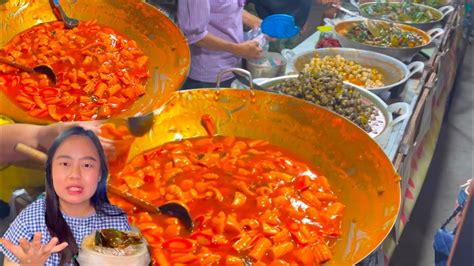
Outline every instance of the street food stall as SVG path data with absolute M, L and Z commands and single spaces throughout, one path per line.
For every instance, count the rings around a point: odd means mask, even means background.
M 471 29 L 471 24 L 467 23 L 464 3 L 455 3 L 451 2 L 442 5 L 451 4 L 454 8 L 445 18 L 445 23 L 442 29 L 445 34 L 439 35 L 435 45 L 428 46 L 415 54 L 412 61 L 404 61 L 410 69 L 406 79 L 391 89 L 391 95 L 375 90 L 387 104 L 400 103 L 409 104 L 409 117 L 392 126 L 389 135 L 381 141 L 377 141 L 381 146 L 394 165 L 401 177 L 401 191 L 402 201 L 400 213 L 392 231 L 384 242 L 378 254 L 374 254 L 365 261 L 366 265 L 371 265 L 382 258 L 387 262 L 393 253 L 413 209 L 427 173 L 434 152 L 444 116 L 449 100 L 458 69 L 462 64 Z M 295 69 L 304 69 L 304 62 L 308 63 L 315 54 L 319 54 L 319 59 L 329 54 L 335 56 L 336 53 L 313 48 L 318 41 L 321 33 L 317 32 L 292 50 L 283 51 L 289 62 L 294 62 L 287 65 L 286 72 L 293 73 Z M 366 55 L 367 51 L 360 51 L 355 55 L 349 51 L 339 50 L 337 54 L 342 56 L 346 55 L 349 60 L 359 60 L 362 64 L 372 59 L 372 67 L 381 64 Z M 419 70 L 413 64 L 417 61 L 425 65 Z M 379 60 L 383 57 L 379 55 Z
M 210 88 L 178 92 L 189 71 L 190 53 L 186 39 L 177 26 L 159 10 L 141 1 L 62 1 L 62 9 L 47 1 L 8 1 L 0 4 L 0 59 L 5 59 L 0 66 L 0 113 L 6 123 L 46 124 L 94 120 L 102 121 L 101 142 L 115 147 L 117 155 L 110 158 L 109 195 L 112 202 L 128 214 L 129 221 L 146 241 L 153 265 L 185 264 L 272 265 L 306 264 L 313 265 L 382 265 L 389 260 L 409 218 L 429 166 L 458 67 L 462 62 L 466 42 L 465 3 L 428 1 L 411 6 L 406 16 L 398 16 L 402 3 L 353 3 L 360 11 L 355 18 L 342 13 L 336 18 L 325 22 L 334 28 L 328 36 L 343 47 L 317 48 L 322 36 L 319 30 L 293 49 L 282 51 L 284 64 L 277 77 L 253 79 L 251 71 L 231 69 L 238 77 L 231 88 Z M 24 187 L 43 187 L 43 170 L 5 165 L 0 169 L 0 199 L 8 201 L 14 189 Z M 186 224 L 174 210 L 152 212 L 171 202 L 178 204 L 190 219 Z M 146 129 L 142 135 L 133 134 L 129 117 L 137 118 Z M 66 26 L 65 13 L 79 20 L 78 25 Z M 30 70 L 9 64 L 5 61 L 30 66 Z M 54 69 L 54 76 L 44 72 L 44 66 Z

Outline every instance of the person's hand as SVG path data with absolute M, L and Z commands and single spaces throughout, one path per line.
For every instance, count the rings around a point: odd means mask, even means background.
M 235 52 L 235 55 L 247 59 L 257 59 L 261 57 L 263 52 L 263 49 L 259 46 L 258 42 L 253 40 L 250 40 L 237 44 L 237 48 Z
M 0 243 L 8 250 L 19 259 L 21 265 L 44 265 L 47 260 L 52 253 L 56 253 L 61 251 L 69 245 L 65 242 L 58 244 L 58 238 L 53 237 L 49 243 L 45 244 L 41 244 L 41 239 L 42 235 L 40 232 L 36 232 L 31 243 L 23 238 L 19 240 L 19 245 L 15 245 L 8 240 L 4 239 L 0 239 Z

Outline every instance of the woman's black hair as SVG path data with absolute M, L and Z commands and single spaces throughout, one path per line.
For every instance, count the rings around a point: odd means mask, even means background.
M 109 204 L 109 200 L 107 196 L 106 190 L 108 171 L 108 166 L 103 148 L 97 136 L 91 131 L 78 126 L 74 126 L 61 133 L 54 141 L 48 151 L 45 171 L 46 179 L 46 211 L 45 218 L 47 227 L 52 237 L 57 237 L 59 241 L 58 243 L 67 242 L 68 246 L 60 252 L 61 260 L 59 264 L 70 263 L 72 259 L 78 252 L 78 247 L 72 232 L 66 221 L 64 219 L 60 209 L 58 196 L 55 191 L 53 184 L 52 173 L 52 165 L 54 156 L 59 146 L 71 136 L 83 136 L 88 138 L 94 145 L 98 152 L 100 163 L 100 178 L 97 189 L 91 199 L 91 203 L 97 212 L 102 210 L 103 204 Z

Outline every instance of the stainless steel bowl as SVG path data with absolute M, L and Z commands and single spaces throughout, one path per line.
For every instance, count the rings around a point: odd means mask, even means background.
M 392 57 L 379 53 L 370 51 L 347 48 L 324 48 L 322 49 L 316 49 L 296 54 L 291 50 L 286 49 L 282 51 L 282 55 L 287 59 L 289 67 L 287 70 L 287 74 L 292 74 L 302 72 L 305 65 L 310 63 L 311 59 L 316 55 L 318 55 L 322 58 L 326 56 L 330 56 L 333 57 L 339 55 L 345 58 L 345 59 L 353 61 L 365 67 L 374 68 L 378 70 L 382 75 L 382 81 L 385 85 L 381 87 L 373 88 L 365 88 L 376 94 L 380 94 L 396 87 L 403 86 L 410 77 L 419 72 L 422 72 L 424 68 L 424 63 L 419 61 L 413 62 L 407 65 Z
M 437 4 L 433 5 L 429 5 L 425 2 L 427 1 L 420 0 L 422 1 L 412 1 L 412 3 L 422 4 L 436 8 L 437 8 L 449 5 L 453 5 L 455 1 L 453 0 L 439 0 Z M 361 4 L 371 2 L 373 2 L 373 0 L 359 0 L 358 3 Z M 402 0 L 389 0 L 386 2 L 395 3 L 399 3 L 404 1 Z M 351 2 L 354 6 L 354 3 L 357 3 L 357 1 L 353 0 L 351 0 Z
M 410 62 L 415 55 L 423 48 L 427 46 L 437 38 L 440 38 L 444 34 L 444 30 L 440 28 L 432 29 L 426 32 L 414 27 L 397 23 L 392 23 L 396 26 L 411 32 L 415 32 L 423 37 L 424 41 L 422 45 L 416 47 L 402 48 L 397 48 L 377 46 L 365 44 L 348 39 L 345 35 L 347 32 L 354 24 L 366 20 L 359 18 L 357 19 L 349 19 L 336 22 L 331 20 L 324 20 L 333 25 L 336 38 L 341 44 L 343 47 L 367 50 L 380 53 L 391 56 L 405 62 Z
M 373 131 L 366 133 L 375 140 L 379 145 L 384 146 L 387 142 L 389 136 L 394 125 L 395 125 L 409 118 L 411 113 L 409 104 L 402 102 L 396 103 L 389 105 L 385 104 L 378 96 L 369 91 L 355 87 L 352 87 L 361 94 L 365 102 L 373 106 L 376 110 L 375 119 L 368 123 Z M 280 92 L 273 90 L 273 87 L 287 80 L 296 79 L 299 75 L 287 75 L 268 79 L 258 83 L 258 85 L 267 91 L 282 94 Z M 398 115 L 397 119 L 393 119 L 393 113 Z
M 454 6 L 444 6 L 438 9 L 426 5 L 420 4 L 414 4 L 413 5 L 420 7 L 426 10 L 429 10 L 438 15 L 439 19 L 435 21 L 424 23 L 414 23 L 394 21 L 393 22 L 399 23 L 412 26 L 425 31 L 432 29 L 443 22 L 444 18 L 450 13 L 454 11 Z M 367 2 L 359 4 L 356 0 L 351 0 L 352 4 L 359 9 L 359 12 L 363 17 L 377 19 L 382 19 L 384 18 L 371 16 L 363 11 L 365 7 L 370 6 L 377 4 L 377 2 Z M 402 4 L 396 2 L 394 4 Z

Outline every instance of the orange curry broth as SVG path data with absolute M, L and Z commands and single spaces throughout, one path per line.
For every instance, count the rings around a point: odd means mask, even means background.
M 0 56 L 27 66 L 32 67 L 45 64 L 51 66 L 57 76 L 57 84 L 53 85 L 44 74 L 30 74 L 4 64 L 0 63 L 0 88 L 17 104 L 27 111 L 31 116 L 60 121 L 103 119 L 125 111 L 141 96 L 145 93 L 145 84 L 149 76 L 147 65 L 149 59 L 134 41 L 110 28 L 99 25 L 94 21 L 87 21 L 79 24 L 75 29 L 65 29 L 63 22 L 53 22 L 37 25 L 17 35 L 4 47 L 0 51 Z
M 242 258 L 253 261 L 255 266 L 261 263 L 276 265 L 300 264 L 315 265 L 328 261 L 331 257 L 331 249 L 341 232 L 341 223 L 344 207 L 331 190 L 327 179 L 315 169 L 293 155 L 265 141 L 221 136 L 210 138 L 197 138 L 168 143 L 139 155 L 130 161 L 121 172 L 111 177 L 110 184 L 124 191 L 129 191 L 134 195 L 158 206 L 168 201 L 177 201 L 188 207 L 195 226 L 193 231 L 189 232 L 173 217 L 142 212 L 126 201 L 112 196 L 112 201 L 127 212 L 131 223 L 139 228 L 151 246 L 154 265 L 166 265 L 180 263 L 207 265 L 211 264 L 244 265 Z

